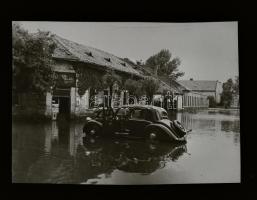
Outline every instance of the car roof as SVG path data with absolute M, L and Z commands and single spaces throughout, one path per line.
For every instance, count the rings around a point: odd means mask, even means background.
M 167 111 L 163 108 L 151 105 L 128 105 L 124 106 L 121 106 L 121 108 L 136 108 L 147 109 L 151 109 L 156 110 L 160 112 L 164 112 L 162 111 L 166 112 Z

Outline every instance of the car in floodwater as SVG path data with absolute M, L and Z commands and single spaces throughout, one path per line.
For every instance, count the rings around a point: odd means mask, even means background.
M 131 138 L 142 138 L 151 140 L 156 141 L 169 141 L 186 142 L 187 133 L 192 130 L 187 130 L 183 127 L 179 121 L 175 120 L 171 121 L 168 117 L 167 111 L 163 108 L 149 105 L 131 105 L 127 106 L 123 106 L 115 109 L 109 107 L 97 110 L 93 118 L 88 117 L 83 128 L 83 132 L 87 135 L 94 136 L 109 136 L 107 137 L 116 136 L 121 136 Z

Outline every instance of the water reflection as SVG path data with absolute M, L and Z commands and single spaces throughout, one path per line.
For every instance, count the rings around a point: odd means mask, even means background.
M 102 173 L 104 168 L 101 166 L 107 166 L 111 169 L 118 169 L 127 172 L 139 173 L 148 174 L 153 172 L 161 168 L 165 167 L 165 163 L 168 161 L 176 161 L 186 150 L 186 145 L 156 143 L 156 144 L 141 141 L 121 140 L 116 141 L 114 140 L 107 140 L 109 141 L 99 139 L 95 141 L 90 138 L 85 138 L 84 143 L 84 152 L 86 156 L 90 159 L 93 166 L 97 166 Z
M 62 183 L 78 183 L 87 181 L 89 179 L 96 178 L 99 174 L 104 174 L 108 177 L 116 169 L 126 172 L 148 174 L 164 167 L 166 162 L 175 161 L 187 150 L 185 145 L 154 144 L 142 141 L 124 140 L 125 139 L 113 140 L 99 139 L 85 137 L 81 132 L 82 128 L 82 124 L 62 123 L 53 122 L 45 125 L 41 129 L 45 134 L 44 143 L 39 145 L 31 143 L 28 145 L 26 142 L 33 140 L 34 135 L 22 126 L 18 126 L 14 134 L 16 143 L 13 143 L 13 172 L 13 182 L 39 182 Z M 20 146 L 24 142 L 25 151 L 21 151 Z M 26 148 L 33 147 L 33 152 Z M 40 132 L 40 128 L 36 130 Z
M 182 177 L 186 182 L 188 177 L 194 177 L 194 183 L 199 176 L 189 176 L 196 173 L 198 174 L 207 173 L 204 177 L 208 177 L 212 173 L 214 173 L 213 177 L 218 177 L 219 173 L 216 174 L 208 169 L 203 168 L 203 163 L 207 163 L 217 161 L 213 165 L 221 170 L 226 168 L 218 162 L 221 162 L 229 168 L 234 167 L 227 163 L 225 158 L 232 158 L 228 162 L 237 163 L 236 147 L 240 142 L 240 133 L 239 117 L 236 115 L 225 115 L 218 113 L 211 114 L 207 112 L 195 113 L 169 113 L 170 120 L 178 119 L 185 127 L 193 130 L 186 145 L 159 143 L 154 144 L 143 141 L 119 139 L 112 140 L 84 137 L 82 131 L 83 123 L 65 122 L 52 122 L 43 124 L 21 123 L 13 122 L 12 145 L 12 172 L 13 182 L 54 183 L 91 183 L 93 179 L 95 184 L 101 179 L 114 179 L 122 174 L 136 175 L 144 178 L 153 179 L 161 183 L 164 177 L 153 176 L 163 170 L 171 174 L 174 179 L 177 172 L 171 169 L 179 166 L 178 170 L 185 170 L 187 177 L 180 175 L 176 178 Z M 221 149 L 227 149 L 219 154 L 216 148 Z M 118 170 L 119 175 L 115 174 Z M 199 177 L 199 180 L 204 180 Z
M 239 120 L 235 120 L 237 121 L 221 121 L 221 130 L 227 132 L 232 132 L 230 131 L 238 133 L 240 132 L 240 125 Z

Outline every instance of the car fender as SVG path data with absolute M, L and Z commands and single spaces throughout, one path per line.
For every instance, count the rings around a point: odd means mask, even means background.
M 172 139 L 177 140 L 175 141 L 180 141 L 181 139 L 182 138 L 178 138 L 173 132 L 163 125 L 161 124 L 151 124 L 145 127 L 145 131 L 146 133 L 149 129 L 153 128 L 157 128 L 161 130 L 165 133 Z
M 100 122 L 95 120 L 91 120 L 87 122 L 86 123 L 83 128 L 83 132 L 85 132 L 85 129 L 91 125 L 94 124 L 96 124 L 102 128 L 103 126 L 104 125 Z

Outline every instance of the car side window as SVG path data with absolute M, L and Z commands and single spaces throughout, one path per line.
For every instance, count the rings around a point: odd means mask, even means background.
M 151 111 L 147 110 L 146 112 L 145 110 L 145 119 L 148 121 L 152 121 L 153 120 Z
M 124 117 L 128 116 L 129 112 L 129 109 L 127 108 L 120 108 L 117 112 L 116 116 L 120 118 L 126 118 Z
M 134 109 L 136 110 L 132 110 L 131 113 L 130 118 L 133 119 L 145 119 L 144 110 L 138 109 Z

